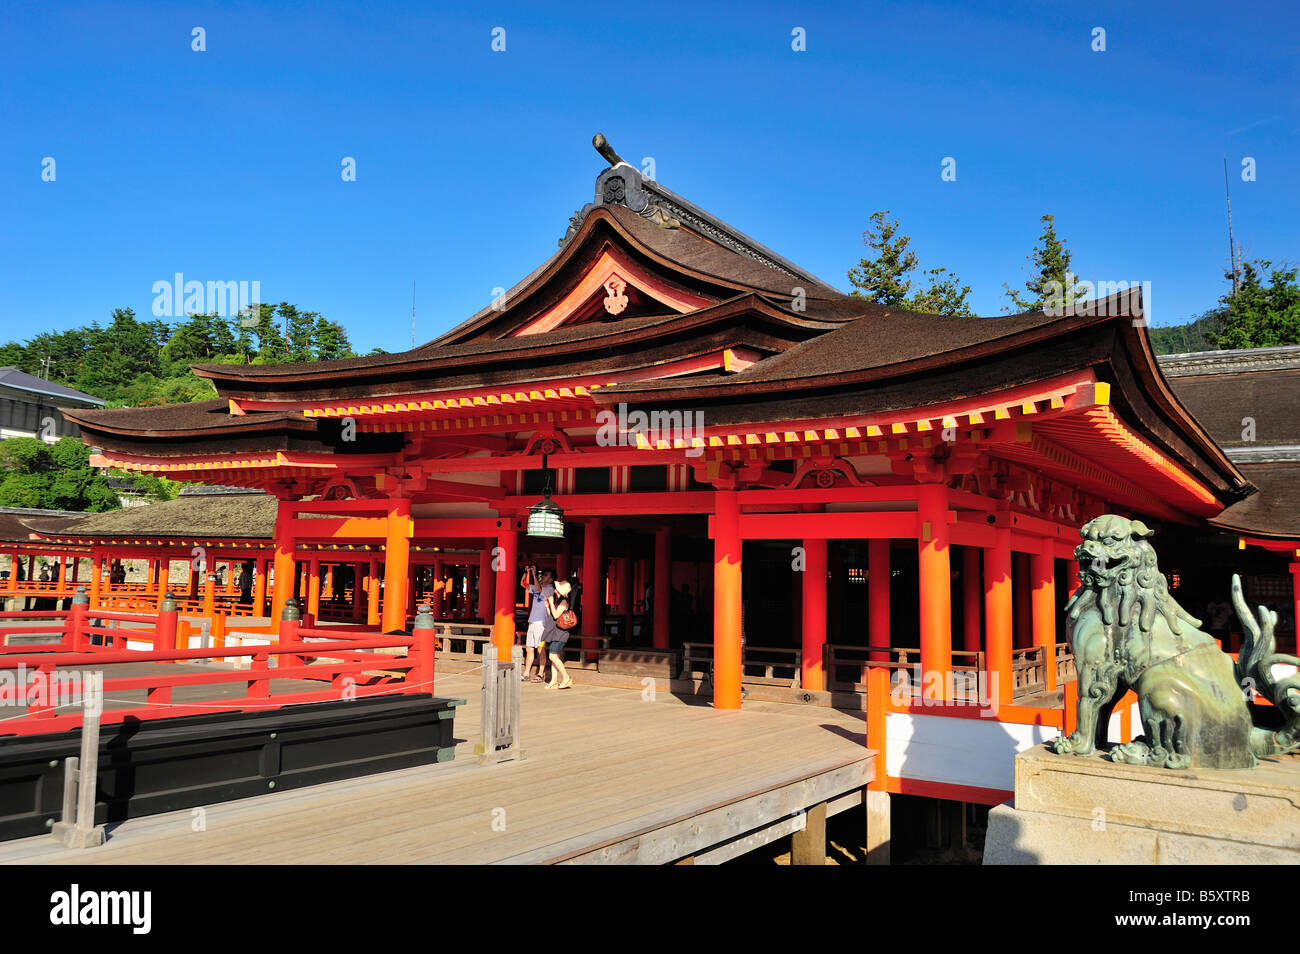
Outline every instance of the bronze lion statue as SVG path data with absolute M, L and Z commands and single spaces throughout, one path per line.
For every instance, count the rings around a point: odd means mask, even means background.
M 1053 742 L 1055 752 L 1089 756 L 1104 742 L 1111 707 L 1129 687 L 1137 694 L 1144 737 L 1109 749 L 1110 760 L 1174 768 L 1251 768 L 1259 758 L 1288 752 L 1300 744 L 1300 673 L 1275 679 L 1272 666 L 1279 664 L 1300 665 L 1296 657 L 1275 653 L 1276 614 L 1261 605 L 1257 621 L 1245 604 L 1238 575 L 1232 577 L 1232 599 L 1245 632 L 1240 656 L 1235 662 L 1170 595 L 1149 539 L 1154 533 L 1139 521 L 1109 514 L 1092 519 L 1080 531 L 1083 541 L 1076 549 L 1081 585 L 1066 604 L 1067 626 L 1078 675 L 1077 729 Z M 1275 706 L 1283 724 L 1280 729 L 1255 726 L 1248 703 L 1248 691 L 1256 690 Z

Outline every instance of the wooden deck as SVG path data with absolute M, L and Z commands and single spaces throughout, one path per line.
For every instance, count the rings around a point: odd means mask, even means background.
M 860 802 L 860 790 L 873 772 L 861 714 L 821 707 L 752 702 L 739 712 L 724 712 L 662 692 L 647 702 L 638 691 L 579 684 L 562 691 L 524 684 L 521 719 L 524 760 L 481 767 L 472 753 L 479 723 L 479 673 L 438 675 L 437 695 L 469 700 L 456 714 L 456 761 L 130 820 L 111 827 L 105 846 L 79 851 L 64 849 L 48 836 L 0 843 L 0 864 L 187 864 L 664 862 L 692 855 L 697 862 L 720 861 L 792 830 L 803 808 L 828 801 L 831 813 Z

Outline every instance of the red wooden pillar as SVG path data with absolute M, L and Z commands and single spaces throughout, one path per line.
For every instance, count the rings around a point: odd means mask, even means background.
M 1032 644 L 1031 633 L 1031 601 L 1029 559 L 1027 555 L 1012 551 L 1014 618 L 1014 646 L 1019 649 L 1028 647 Z
M 411 502 L 409 498 L 389 497 L 384 563 L 384 592 L 381 619 L 381 631 L 385 633 L 404 632 L 407 611 L 408 577 L 410 542 L 413 531 L 411 516 Z
M 1013 687 L 1012 668 L 1013 622 L 1012 576 L 1010 540 L 1011 532 L 1008 526 L 995 529 L 995 545 L 985 550 L 984 557 L 985 642 L 986 664 L 990 679 L 989 696 L 1001 705 L 1012 702 Z
M 980 560 L 979 550 L 972 546 L 963 547 L 963 558 L 961 574 L 963 605 L 963 649 L 974 653 L 980 649 L 981 639 L 981 620 L 980 607 L 981 599 Z
M 1292 561 L 1289 567 L 1293 580 L 1293 619 L 1294 623 L 1293 654 L 1300 649 L 1300 561 Z
M 556 561 L 556 581 L 568 580 L 571 573 L 571 563 L 572 547 L 567 533 L 561 543 L 561 548 Z
M 90 587 L 88 596 L 90 600 L 89 607 L 93 609 L 99 607 L 101 598 L 101 592 L 102 562 L 103 558 L 100 552 L 92 550 Z M 16 577 L 16 572 L 11 572 L 11 577 Z
M 495 584 L 495 612 L 493 641 L 501 661 L 510 659 L 515 640 L 515 617 L 518 580 L 517 570 L 518 534 L 513 516 L 504 516 L 500 521 L 497 542 L 497 568 Z
M 593 517 L 584 524 L 584 536 L 581 610 L 581 634 L 585 637 L 596 637 L 602 634 L 602 627 L 605 591 L 603 544 L 603 519 Z M 584 640 L 584 648 L 593 648 L 593 644 Z
M 652 586 L 653 598 L 653 646 L 657 649 L 668 649 L 670 644 L 670 620 L 672 587 L 671 572 L 671 528 L 665 526 L 657 529 L 655 535 L 654 569 Z
M 891 568 L 890 561 L 890 539 L 873 539 L 868 544 L 868 644 L 873 647 L 888 648 L 891 642 L 890 623 Z M 888 653 L 871 653 L 871 661 L 888 661 Z
M 1033 581 L 1032 604 L 1032 616 L 1033 644 L 1043 648 L 1046 686 L 1046 691 L 1051 692 L 1056 688 L 1056 616 L 1055 579 L 1052 538 L 1044 538 L 1041 542 L 1041 550 L 1031 555 L 1031 570 Z
M 306 614 L 311 618 L 314 625 L 319 616 L 321 587 L 321 564 L 318 556 L 313 556 L 308 562 Z
M 627 555 L 614 560 L 616 591 L 615 601 L 618 606 L 618 613 L 622 620 L 620 631 L 621 637 L 625 643 L 630 642 L 631 636 L 631 604 L 633 596 L 633 562 Z
M 494 575 L 492 571 L 492 551 L 488 549 L 480 551 L 478 578 L 478 617 L 486 624 L 493 622 L 494 592 Z
M 442 557 L 436 557 L 433 566 L 434 583 L 432 596 L 430 601 L 432 613 L 435 619 L 442 617 L 444 610 L 444 595 L 445 591 L 443 586 L 444 566 Z
M 918 489 L 919 518 L 921 522 L 918 560 L 919 574 L 920 630 L 920 649 L 923 687 L 936 680 L 940 690 L 931 693 L 932 697 L 946 698 L 948 677 L 951 667 L 951 585 L 947 487 L 928 484 Z
M 259 617 L 263 615 L 265 611 L 267 560 L 260 556 L 255 559 L 254 571 L 255 575 L 253 585 L 251 615 Z
M 742 541 L 740 536 L 739 505 L 738 493 L 733 490 L 716 491 L 713 526 L 715 560 L 714 565 L 714 686 L 713 705 L 715 709 L 740 709 L 742 696 Z
M 60 554 L 58 558 L 57 584 L 59 597 L 62 597 L 67 583 L 67 568 L 66 555 Z
M 351 563 L 353 592 L 352 597 L 351 618 L 355 621 L 361 621 L 364 617 L 364 565 L 359 563 Z
M 295 543 L 291 526 L 293 514 L 288 501 L 280 501 L 275 526 L 275 546 L 273 560 L 274 578 L 272 582 L 272 595 L 271 626 L 278 626 L 287 601 L 294 595 L 295 559 Z
M 802 689 L 821 692 L 824 688 L 823 656 L 826 642 L 827 620 L 827 541 L 823 539 L 803 539 L 805 565 L 802 577 L 802 636 L 801 647 Z
M 378 556 L 372 556 L 369 561 L 366 580 L 367 594 L 367 612 L 366 619 L 367 625 L 376 626 L 380 624 L 381 620 L 380 608 L 381 584 Z

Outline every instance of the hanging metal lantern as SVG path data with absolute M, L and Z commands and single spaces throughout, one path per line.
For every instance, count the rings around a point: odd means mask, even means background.
M 547 463 L 547 455 L 543 454 L 544 496 L 541 501 L 529 508 L 526 535 L 534 537 L 553 538 L 563 539 L 564 535 L 563 510 L 551 500 L 551 473 Z
M 564 529 L 563 510 L 551 500 L 550 495 L 546 494 L 541 501 L 529 508 L 526 534 L 533 537 L 564 538 Z

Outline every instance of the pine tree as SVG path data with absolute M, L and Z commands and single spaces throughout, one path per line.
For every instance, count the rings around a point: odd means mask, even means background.
M 1005 294 L 1018 312 L 1035 312 L 1051 309 L 1057 312 L 1070 306 L 1082 297 L 1083 291 L 1075 274 L 1070 271 L 1071 253 L 1055 231 L 1054 215 L 1044 214 L 1040 220 L 1044 226 L 1037 245 L 1028 259 L 1033 267 L 1031 277 L 1024 283 L 1029 296 L 1023 295 L 1004 283 Z
M 863 242 L 878 253 L 874 259 L 864 258 L 848 272 L 849 281 L 855 286 L 852 296 L 865 298 L 884 306 L 943 315 L 974 317 L 967 300 L 972 288 L 960 283 L 960 279 L 946 268 L 930 268 L 923 273 L 929 280 L 929 288 L 910 296 L 912 281 L 908 276 L 919 267 L 919 258 L 908 247 L 911 240 L 907 235 L 898 236 L 899 224 L 897 220 L 887 220 L 888 210 L 879 210 L 870 216 L 873 227 L 863 234 Z
M 874 259 L 862 258 L 857 266 L 849 269 L 848 278 L 854 287 L 853 296 L 867 299 L 879 305 L 890 307 L 906 307 L 912 283 L 906 276 L 918 267 L 919 262 L 915 253 L 907 248 L 911 238 L 905 235 L 895 239 L 899 226 L 898 220 L 886 220 L 889 210 L 878 210 L 869 217 L 874 226 L 863 233 L 863 243 L 877 252 Z

